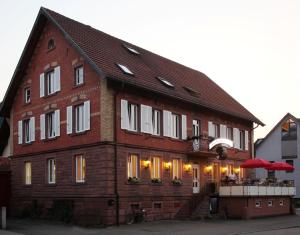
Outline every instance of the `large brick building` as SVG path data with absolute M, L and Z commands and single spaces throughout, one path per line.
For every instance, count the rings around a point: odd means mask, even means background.
M 85 223 L 97 223 L 112 224 L 125 221 L 133 206 L 146 209 L 148 220 L 190 216 L 206 191 L 207 182 L 215 182 L 216 187 L 224 175 L 235 172 L 241 178 L 246 177 L 244 172 L 239 167 L 242 161 L 252 157 L 253 123 L 264 124 L 260 121 L 204 74 L 118 39 L 47 9 L 41 8 L 31 33 L 2 104 L 1 115 L 10 120 L 10 134 L 9 143 L 11 159 L 12 194 L 11 211 L 12 215 L 20 215 L 33 208 L 40 216 L 46 216 L 58 201 L 70 203 L 74 221 Z M 233 140 L 233 147 L 228 150 L 228 158 L 223 160 L 218 159 L 215 149 L 209 149 L 209 143 L 218 137 Z

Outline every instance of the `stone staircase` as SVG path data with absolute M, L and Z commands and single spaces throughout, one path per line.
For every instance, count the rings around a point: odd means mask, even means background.
M 201 200 L 198 201 L 198 205 L 195 208 L 191 215 L 191 218 L 194 219 L 211 219 L 212 217 L 212 215 L 210 213 L 210 197 L 207 195 L 202 195 Z

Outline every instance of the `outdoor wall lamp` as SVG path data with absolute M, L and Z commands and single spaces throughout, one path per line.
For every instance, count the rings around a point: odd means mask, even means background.
M 165 162 L 164 165 L 165 170 L 170 170 L 171 168 L 171 162 Z
M 211 172 L 213 167 L 211 165 L 207 165 L 207 167 L 206 165 L 204 169 L 205 171 L 207 173 Z
M 234 173 L 238 174 L 240 172 L 240 168 L 238 167 L 239 168 L 234 168 Z
M 143 165 L 145 169 L 149 168 L 151 163 L 150 160 L 144 160 L 143 163 Z
M 185 172 L 190 172 L 192 168 L 192 165 L 190 163 L 186 163 L 185 162 L 184 167 Z
M 221 167 L 221 173 L 225 174 L 226 173 L 228 172 L 228 167 L 227 166 L 225 167 Z

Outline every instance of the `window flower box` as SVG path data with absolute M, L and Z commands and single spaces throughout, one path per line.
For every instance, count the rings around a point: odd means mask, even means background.
M 128 179 L 128 183 L 133 184 L 139 184 L 140 183 L 140 179 L 136 177 L 129 177 Z
M 154 178 L 150 180 L 152 181 L 151 182 L 154 184 L 162 184 L 162 180 L 159 178 Z
M 180 179 L 175 178 L 171 181 L 173 185 L 178 185 L 176 186 L 182 185 L 182 180 Z

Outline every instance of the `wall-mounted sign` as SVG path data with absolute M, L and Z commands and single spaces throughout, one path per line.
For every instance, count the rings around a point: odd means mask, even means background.
M 233 147 L 233 141 L 228 139 L 223 138 L 219 138 L 214 140 L 209 144 L 209 150 L 210 150 L 215 147 L 215 146 L 220 145 L 224 147 Z

